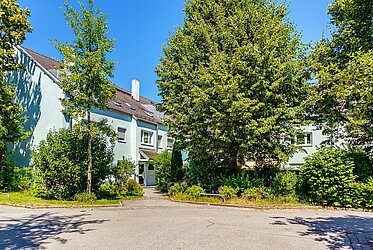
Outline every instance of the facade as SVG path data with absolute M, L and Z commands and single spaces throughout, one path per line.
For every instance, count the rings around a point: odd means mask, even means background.
M 154 157 L 164 150 L 172 150 L 173 139 L 168 136 L 167 129 L 163 124 L 162 119 L 163 115 L 156 110 L 154 102 L 140 95 L 140 85 L 138 80 L 132 80 L 132 92 L 116 87 L 115 96 L 107 105 L 108 109 L 104 110 L 95 109 L 92 113 L 92 119 L 98 121 L 105 118 L 117 133 L 118 139 L 114 148 L 115 163 L 125 158 L 134 162 L 136 166 L 136 180 L 142 185 L 155 185 L 155 173 L 153 163 Z M 58 70 L 59 62 L 26 48 L 18 47 L 16 54 L 17 59 L 24 67 L 9 74 L 7 82 L 16 86 L 17 98 L 23 108 L 26 118 L 25 125 L 26 131 L 32 131 L 32 135 L 26 140 L 11 147 L 12 153 L 10 157 L 21 166 L 31 166 L 31 150 L 44 139 L 50 129 L 70 128 L 71 122 L 68 117 L 63 114 L 63 107 L 60 102 L 60 98 L 66 98 L 64 94 L 57 84 L 60 80 Z

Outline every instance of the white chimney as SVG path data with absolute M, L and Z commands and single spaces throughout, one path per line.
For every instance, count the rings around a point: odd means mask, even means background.
M 136 100 L 137 101 L 139 101 L 140 93 L 140 84 L 139 80 L 135 79 L 133 79 L 132 82 L 131 94 L 132 98 Z

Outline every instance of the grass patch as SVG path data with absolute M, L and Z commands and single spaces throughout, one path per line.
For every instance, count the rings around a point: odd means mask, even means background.
M 175 200 L 180 201 L 206 202 L 212 204 L 221 204 L 244 205 L 248 206 L 267 207 L 292 207 L 305 206 L 309 206 L 309 204 L 306 204 L 299 201 L 294 197 L 278 197 L 274 196 L 270 198 L 262 199 L 249 199 L 242 197 L 237 197 L 223 202 L 222 198 L 214 197 L 208 197 L 204 196 L 196 198 L 187 195 L 182 193 L 180 193 L 170 197 Z
M 8 200 L 7 194 L 0 194 L 0 204 L 9 204 L 26 206 L 33 207 L 70 207 L 93 206 L 111 206 L 120 205 L 118 200 L 113 200 L 101 199 L 93 201 L 83 202 L 74 201 L 56 200 L 50 200 L 37 197 L 34 196 L 29 193 L 25 192 L 9 192 L 10 200 Z M 130 196 L 129 197 L 125 197 L 125 199 L 135 199 L 140 197 Z

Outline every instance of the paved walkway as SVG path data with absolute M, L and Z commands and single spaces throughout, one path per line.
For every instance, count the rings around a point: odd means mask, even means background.
M 175 203 L 168 200 L 161 194 L 150 188 L 145 188 L 145 195 L 143 199 L 123 202 L 123 207 L 113 208 L 39 209 L 35 210 L 0 206 L 0 249 L 133 249 L 267 249 L 305 249 L 309 250 L 330 249 L 371 249 L 373 232 L 373 213 L 351 211 L 317 210 L 261 210 L 206 206 Z

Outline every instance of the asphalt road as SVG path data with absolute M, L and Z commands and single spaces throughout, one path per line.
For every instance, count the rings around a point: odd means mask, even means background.
M 138 201 L 127 201 L 121 208 L 65 209 L 28 209 L 0 206 L 0 249 L 308 249 L 370 249 L 373 237 L 373 213 L 346 211 L 322 210 L 260 210 L 192 205 L 172 202 L 153 194 L 152 190 L 148 189 L 146 199 Z

